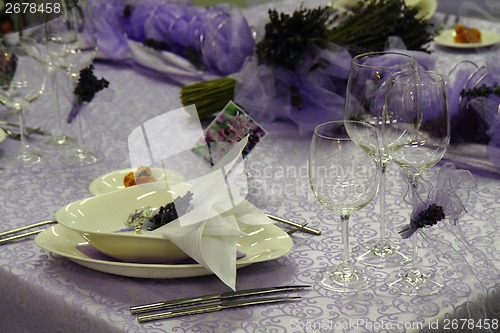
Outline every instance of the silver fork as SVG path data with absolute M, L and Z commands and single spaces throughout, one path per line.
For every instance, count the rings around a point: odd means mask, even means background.
M 30 229 L 35 228 L 46 225 L 53 224 L 57 223 L 57 221 L 51 220 L 47 220 L 49 221 L 45 221 L 39 222 L 22 227 L 10 230 L 3 232 L 0 233 L 0 244 L 1 244 L 35 235 L 43 231 L 45 229 L 39 229 L 20 234 L 14 235 L 12 234 L 14 234 Z M 1 237 L 8 236 L 9 235 L 13 235 L 13 236 L 3 238 Z

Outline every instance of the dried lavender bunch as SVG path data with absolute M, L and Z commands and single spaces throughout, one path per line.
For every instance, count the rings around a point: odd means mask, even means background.
M 153 215 L 150 219 L 151 223 L 147 230 L 154 230 L 175 220 L 180 216 L 184 215 L 188 210 L 191 204 L 191 201 L 193 197 L 193 192 L 187 192 L 184 196 L 178 197 L 172 202 L 164 206 L 162 206 L 158 209 L 157 213 Z

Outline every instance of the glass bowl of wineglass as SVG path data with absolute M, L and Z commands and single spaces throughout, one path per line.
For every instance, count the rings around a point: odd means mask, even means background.
M 54 64 L 65 72 L 70 77 L 74 87 L 77 85 L 81 71 L 91 65 L 97 52 L 97 43 L 94 23 L 91 10 L 91 6 L 86 2 L 80 2 L 74 4 L 70 7 L 59 17 L 46 24 L 46 43 L 48 52 Z M 62 163 L 70 165 L 83 165 L 92 164 L 98 161 L 98 155 L 87 148 L 84 141 L 83 126 L 80 117 L 76 117 L 77 127 L 76 141 L 74 147 L 70 147 L 69 153 L 62 157 Z M 66 122 L 72 122 L 73 118 L 65 116 Z M 76 95 L 71 102 L 75 108 Z
M 365 207 L 374 197 L 377 191 L 380 174 L 380 160 L 377 133 L 374 127 L 366 123 L 351 121 L 333 121 L 316 126 L 311 143 L 308 168 L 310 184 L 313 192 L 318 201 L 327 208 L 339 214 L 342 231 L 342 259 L 337 266 L 327 268 L 317 273 L 315 278 L 319 285 L 327 289 L 339 292 L 350 292 L 367 289 L 374 284 L 375 279 L 372 275 L 355 265 L 350 255 L 349 244 L 349 222 L 351 214 Z M 373 143 L 362 146 L 355 143 L 348 134 L 366 137 L 366 142 Z
M 441 74 L 431 71 L 420 70 L 416 71 L 404 71 L 393 74 L 390 81 L 385 104 L 382 137 L 384 148 L 393 160 L 405 173 L 409 186 L 407 197 L 410 203 L 417 199 L 419 195 L 418 191 L 422 174 L 441 160 L 450 142 L 450 116 L 448 110 L 447 96 L 445 80 Z M 414 295 L 428 295 L 440 291 L 444 286 L 444 279 L 429 267 L 418 267 L 417 262 L 418 257 L 417 248 L 417 233 L 412 236 L 413 254 L 410 267 L 403 267 L 387 277 L 386 283 L 390 289 L 403 294 Z
M 388 52 L 373 52 L 357 55 L 352 59 L 346 93 L 346 100 L 344 110 L 344 119 L 367 122 L 375 127 L 379 135 L 382 128 L 382 115 L 389 78 L 395 73 L 404 70 L 416 70 L 416 60 L 411 56 L 405 53 L 386 51 Z M 400 243 L 397 239 L 389 238 L 386 231 L 387 220 L 386 211 L 386 171 L 391 161 L 381 142 L 379 146 L 382 160 L 381 166 L 382 170 L 378 192 L 380 208 L 379 221 L 379 234 L 377 239 L 373 239 L 361 244 L 355 249 L 358 261 L 368 265 L 380 267 L 396 267 L 411 260 L 400 248 Z M 353 138 L 354 140 L 363 138 Z
M 29 38 L 23 37 L 16 34 L 12 34 L 4 37 L 0 46 L 0 64 L 1 68 L 0 72 L 0 102 L 10 109 L 16 112 L 19 117 L 20 149 L 15 158 L 11 160 L 15 165 L 24 166 L 29 166 L 40 163 L 42 159 L 41 155 L 31 147 L 26 136 L 26 122 L 25 113 L 27 108 L 36 100 L 40 97 L 43 92 L 45 85 L 45 70 L 42 64 L 38 60 L 39 51 L 34 40 Z

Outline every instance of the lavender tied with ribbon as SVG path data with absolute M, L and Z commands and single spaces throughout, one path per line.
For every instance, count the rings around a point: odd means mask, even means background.
M 66 119 L 67 123 L 72 123 L 76 118 L 83 108 L 83 106 L 92 101 L 96 93 L 100 91 L 109 86 L 109 82 L 103 78 L 99 79 L 95 76 L 93 72 L 94 68 L 92 64 L 90 66 L 81 70 L 79 75 L 78 82 L 74 89 L 75 99 L 73 106 L 71 110 Z
M 430 227 L 445 219 L 445 218 L 453 222 L 459 219 L 466 211 L 470 191 L 476 187 L 476 182 L 471 173 L 467 170 L 456 169 L 455 165 L 451 163 L 446 163 L 441 168 L 436 178 L 428 182 L 423 183 L 416 189 L 411 198 L 413 209 L 410 219 L 410 223 L 404 226 L 400 232 L 402 239 L 407 239 L 420 229 Z M 406 182 L 403 183 L 407 186 L 406 193 L 410 190 Z

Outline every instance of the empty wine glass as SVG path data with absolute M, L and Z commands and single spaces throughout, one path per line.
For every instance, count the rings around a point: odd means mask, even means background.
M 48 27 L 47 34 L 51 33 L 51 37 L 47 37 L 49 51 L 55 59 L 57 66 L 63 69 L 71 78 L 73 85 L 72 93 L 77 84 L 81 70 L 91 65 L 97 52 L 97 43 L 94 23 L 91 11 L 90 6 L 86 1 L 80 1 L 77 3 L 70 3 L 71 5 L 65 6 L 64 14 L 58 19 L 58 22 L 54 22 Z M 97 155 L 85 147 L 85 143 L 83 137 L 83 126 L 79 115 L 75 118 L 71 117 L 67 117 L 67 122 L 71 122 L 76 118 L 77 126 L 77 133 L 76 144 L 74 148 L 70 150 L 69 154 L 62 158 L 64 164 L 77 165 L 85 165 L 92 164 L 98 161 Z M 87 105 L 75 105 L 78 103 L 76 96 L 71 96 L 72 108 L 78 107 L 87 108 Z
M 342 258 L 338 266 L 328 268 L 319 272 L 315 277 L 319 285 L 327 289 L 339 292 L 349 292 L 367 289 L 375 282 L 375 278 L 360 267 L 356 267 L 350 256 L 349 243 L 349 220 L 352 213 L 364 207 L 372 200 L 376 193 L 380 174 L 380 160 L 377 135 L 375 128 L 367 123 L 348 121 L 350 132 L 362 137 L 369 137 L 366 141 L 374 143 L 362 147 L 356 144 L 349 136 L 343 121 L 332 121 L 317 126 L 314 132 L 310 149 L 309 164 L 309 178 L 312 190 L 319 202 L 329 209 L 340 214 L 340 219 L 342 230 Z
M 405 171 L 409 185 L 409 191 L 408 196 L 412 199 L 416 198 L 420 180 L 423 173 L 442 159 L 450 140 L 450 116 L 448 111 L 447 96 L 444 77 L 435 72 L 420 70 L 418 71 L 405 71 L 394 74 L 391 78 L 386 98 L 382 136 L 384 147 L 394 162 Z M 388 276 L 386 283 L 390 289 L 403 294 L 416 295 L 426 295 L 436 293 L 444 287 L 444 279 L 430 268 L 418 267 L 417 262 L 418 256 L 417 239 L 416 234 L 412 236 L 413 252 L 411 267 L 403 268 Z
M 352 61 L 348 80 L 344 113 L 344 120 L 355 120 L 369 123 L 377 129 L 380 139 L 380 132 L 382 128 L 382 113 L 388 81 L 392 74 L 404 70 L 416 70 L 416 64 L 415 59 L 409 55 L 397 52 L 373 52 L 357 55 Z M 379 228 L 379 237 L 360 246 L 357 260 L 366 264 L 374 266 L 393 267 L 408 262 L 410 258 L 399 250 L 399 241 L 392 239 L 388 239 L 386 233 L 386 191 L 385 187 L 386 179 L 385 174 L 391 159 L 380 142 L 380 149 L 382 160 L 382 173 L 379 186 L 380 213 Z
M 19 117 L 19 127 L 21 146 L 16 158 L 16 164 L 24 166 L 29 166 L 38 163 L 42 161 L 41 155 L 32 149 L 26 138 L 26 132 L 25 111 L 43 92 L 45 85 L 45 70 L 42 65 L 37 59 L 39 51 L 35 42 L 33 39 L 21 37 L 16 34 L 12 34 L 3 38 L 0 48 L 0 53 L 1 57 L 0 64 L 1 68 L 0 83 L 0 101 L 8 108 L 18 113 Z

